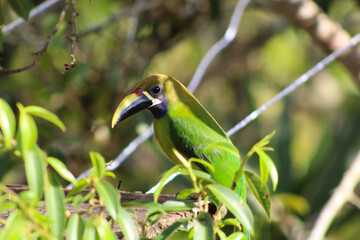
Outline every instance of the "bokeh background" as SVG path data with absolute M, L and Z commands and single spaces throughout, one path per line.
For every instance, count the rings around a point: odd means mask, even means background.
M 28 70 L 13 74 L 0 73 L 0 97 L 5 99 L 18 114 L 15 103 L 20 102 L 24 105 L 39 105 L 57 114 L 67 127 L 66 133 L 38 118 L 39 134 L 39 144 L 49 155 L 59 157 L 76 176 L 91 167 L 88 151 L 96 151 L 102 154 L 108 161 L 115 158 L 134 138 L 146 130 L 152 120 L 151 114 L 144 111 L 122 122 L 113 130 L 110 126 L 112 115 L 119 102 L 138 81 L 151 74 L 160 73 L 171 75 L 185 84 L 189 83 L 200 61 L 210 47 L 224 34 L 236 1 L 205 0 L 125 1 L 107 0 L 77 1 L 78 16 L 76 20 L 78 39 L 75 50 L 77 66 L 63 75 L 64 64 L 71 62 L 68 37 L 71 32 L 71 15 L 67 15 L 47 50 L 35 66 Z M 258 141 L 273 130 L 277 132 L 270 145 L 276 149 L 271 154 L 279 171 L 279 187 L 273 194 L 273 220 L 269 224 L 261 208 L 249 199 L 256 216 L 256 239 L 296 239 L 312 222 L 338 184 L 360 146 L 360 100 L 359 85 L 356 80 L 340 62 L 334 62 L 290 95 L 267 110 L 256 120 L 231 137 L 243 156 Z M 327 55 L 308 33 L 292 24 L 287 18 L 277 12 L 265 1 L 258 1 L 250 4 L 244 13 L 236 40 L 213 61 L 195 95 L 226 131 L 297 78 L 303 73 Z M 57 23 L 64 3 L 61 3 L 13 31 L 4 35 L 0 65 L 7 69 L 21 68 L 33 60 L 31 53 L 41 49 Z M 146 191 L 156 183 L 163 172 L 173 166 L 153 138 L 145 143 L 116 170 L 117 181 L 122 180 L 121 190 L 132 191 Z M 317 0 L 316 2 L 328 16 L 352 35 L 360 32 L 360 3 L 355 0 Z M 332 239 L 357 239 L 360 234 L 360 211 L 354 206 L 349 204 L 344 207 L 332 225 L 328 235 Z M 0 180 L 6 183 L 26 183 L 22 163 L 3 153 L 0 157 Z M 185 178 L 178 178 L 164 190 L 168 193 L 177 193 L 191 183 Z M 5 1 L 0 1 L 3 10 L 1 17 L 4 25 L 17 18 Z M 257 172 L 258 159 L 252 158 L 249 167 Z M 33 0 L 32 7 L 43 1 Z

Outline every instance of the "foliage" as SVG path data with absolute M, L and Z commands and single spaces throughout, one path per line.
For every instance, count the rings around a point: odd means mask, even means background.
M 167 0 L 162 4 L 148 7 L 146 3 L 156 1 L 125 1 L 104 0 L 100 1 L 63 1 L 12 31 L 0 33 L 0 66 L 6 69 L 17 69 L 25 66 L 38 56 L 32 53 L 39 51 L 53 32 L 65 2 L 77 2 L 76 30 L 78 34 L 76 53 L 77 67 L 62 75 L 64 64 L 70 62 L 69 42 L 72 32 L 72 10 L 71 6 L 44 54 L 33 67 L 19 73 L 7 75 L 0 71 L 0 97 L 6 100 L 14 110 L 18 101 L 26 106 L 35 104 L 50 110 L 62 119 L 67 128 L 65 134 L 40 119 L 35 119 L 38 130 L 38 145 L 49 155 L 46 162 L 54 168 L 63 168 L 49 159 L 54 157 L 67 166 L 75 176 L 91 167 L 88 151 L 101 152 L 105 159 L 112 159 L 149 125 L 150 116 L 145 113 L 138 115 L 111 132 L 109 120 L 116 104 L 137 81 L 150 74 L 161 73 L 172 75 L 184 83 L 188 83 L 201 59 L 212 44 L 216 42 L 223 33 L 231 17 L 231 9 L 238 1 L 180 0 Z M 256 233 L 254 239 L 283 239 L 296 238 L 300 232 L 307 232 L 306 227 L 312 225 L 315 215 L 320 211 L 339 182 L 346 168 L 359 148 L 360 140 L 360 96 L 356 81 L 343 64 L 336 61 L 288 97 L 274 105 L 240 132 L 231 137 L 244 159 L 248 150 L 264 135 L 275 128 L 277 133 L 272 142 L 275 152 L 266 153 L 275 160 L 279 179 L 277 192 L 271 195 L 271 223 L 260 205 L 251 198 L 247 200 L 254 214 Z M 253 110 L 267 101 L 327 54 L 301 26 L 296 25 L 287 17 L 268 6 L 272 1 L 260 1 L 249 5 L 241 22 L 236 40 L 219 55 L 211 65 L 195 95 L 226 131 Z M 155 184 L 159 175 L 172 167 L 153 139 L 144 144 L 116 170 L 117 180 L 107 179 L 113 183 L 122 180 L 122 190 L 135 191 L 146 191 Z M 359 1 L 354 0 L 311 1 L 318 4 L 335 24 L 351 35 L 360 32 Z M 3 132 L 4 142 L 12 151 L 1 148 L 0 163 L 0 178 L 3 183 L 25 183 L 27 174 L 23 174 L 20 148 L 13 149 L 11 138 L 20 139 L 14 124 L 7 133 Z M 348 203 L 341 211 L 328 233 L 329 238 L 349 240 L 357 238 L 360 234 L 358 209 Z M 2 30 L 19 17 L 9 3 L 21 1 L 1 0 L 0 5 L 0 21 Z M 184 196 L 193 189 L 188 178 L 178 177 L 174 183 L 164 188 L 163 193 L 175 193 L 183 190 Z M 261 174 L 265 173 L 256 161 L 248 161 L 248 169 L 260 173 L 260 178 L 255 179 L 244 171 L 248 186 L 261 185 Z M 32 9 L 43 1 L 28 0 Z M 18 229 L 24 230 L 25 221 L 17 221 Z M 80 216 L 71 218 L 75 222 L 80 221 Z M 10 237 L 21 233 L 12 231 Z M 272 191 L 272 186 L 267 183 L 268 191 Z M 340 39 L 334 38 L 330 43 L 335 43 Z M 19 117 L 17 110 L 14 119 Z
M 50 157 L 37 145 L 38 129 L 32 116 L 40 117 L 54 124 L 64 131 L 66 129 L 61 120 L 54 114 L 41 107 L 17 104 L 19 111 L 19 126 L 16 134 L 15 118 L 10 106 L 1 98 L 0 105 L 1 152 L 12 152 L 18 157 L 24 160 L 26 176 L 29 186 L 29 190 L 16 194 L 4 184 L 0 184 L 1 190 L 0 204 L 2 212 L 6 210 L 12 212 L 7 220 L 2 221 L 4 226 L 0 232 L 0 236 L 5 236 L 11 232 L 17 232 L 19 226 L 26 226 L 27 230 L 19 233 L 13 239 L 18 239 L 24 237 L 31 238 L 62 239 L 65 235 L 69 239 L 92 239 L 97 236 L 101 239 L 116 239 L 109 221 L 101 216 L 106 208 L 113 222 L 119 224 L 126 239 L 139 239 L 139 234 L 133 220 L 127 210 L 120 205 L 120 194 L 105 178 L 106 176 L 115 177 L 114 173 L 106 171 L 105 160 L 99 153 L 90 152 L 90 157 L 93 167 L 88 177 L 77 181 L 72 174 L 60 160 L 54 157 Z M 215 234 L 221 239 L 246 239 L 246 233 L 254 234 L 254 221 L 252 213 L 245 201 L 234 191 L 238 176 L 245 175 L 250 188 L 270 218 L 270 205 L 269 192 L 265 184 L 268 174 L 278 176 L 270 157 L 265 157 L 265 151 L 270 149 L 267 145 L 274 132 L 256 144 L 247 155 L 234 179 L 234 185 L 231 190 L 216 183 L 208 173 L 194 169 L 195 164 L 202 164 L 212 168 L 206 160 L 190 158 L 188 162 L 180 153 L 176 153 L 182 163 L 165 172 L 160 181 L 160 186 L 154 194 L 154 201 L 141 199 L 137 201 L 124 204 L 126 206 L 144 206 L 148 208 L 143 230 L 155 223 L 168 212 L 177 211 L 192 211 L 198 208 L 190 219 L 181 219 L 173 223 L 159 235 L 157 239 L 165 239 L 180 232 L 195 239 L 214 239 Z M 189 176 L 193 185 L 192 189 L 187 189 L 179 194 L 179 199 L 161 204 L 157 202 L 167 177 L 173 173 Z M 261 174 L 261 178 L 250 172 L 244 171 L 244 165 L 255 152 L 260 156 L 260 163 L 265 169 L 266 174 Z M 66 204 L 72 203 L 75 208 L 86 201 L 90 203 L 87 211 L 82 211 L 69 216 L 66 211 Z M 72 189 L 66 197 L 59 177 L 74 184 Z M 235 226 L 237 230 L 227 237 L 222 228 L 228 226 Z M 47 212 L 43 216 L 37 209 L 42 203 L 43 198 Z M 209 201 L 217 206 L 217 210 L 212 217 L 209 210 Z M 235 217 L 222 219 L 222 213 L 227 210 Z M 185 199 L 194 193 L 197 198 L 197 204 Z M 93 210 L 94 204 L 99 204 L 101 208 L 99 213 Z M 84 196 L 81 192 L 84 188 L 90 188 L 90 192 Z M 277 177 L 271 177 L 275 189 L 277 184 Z M 95 192 L 99 194 L 99 200 L 95 196 Z

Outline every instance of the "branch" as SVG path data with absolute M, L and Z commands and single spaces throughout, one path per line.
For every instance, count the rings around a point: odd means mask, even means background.
M 338 24 L 334 22 L 311 0 L 271 0 L 271 6 L 279 12 L 284 15 L 297 26 L 307 31 L 318 44 L 328 53 L 333 52 L 348 45 L 349 45 L 351 35 Z M 360 48 L 356 48 L 343 54 L 339 59 L 352 74 L 360 86 Z
M 360 33 L 359 33 L 352 37 L 347 45 L 337 50 L 329 55 L 319 62 L 313 67 L 297 79 L 290 85 L 284 89 L 267 102 L 251 113 L 245 118 L 228 131 L 227 134 L 230 136 L 244 127 L 257 118 L 260 114 L 266 110 L 272 105 L 282 99 L 288 95 L 298 87 L 306 82 L 313 76 L 319 72 L 325 67 L 350 49 L 357 45 L 360 41 Z
M 28 21 L 29 21 L 36 16 L 44 12 L 50 8 L 64 1 L 65 0 L 49 0 L 42 3 L 30 11 Z M 24 24 L 26 22 L 21 18 L 19 18 L 7 25 L 2 29 L 2 33 L 4 34 L 8 33 Z
M 322 210 L 319 216 L 316 221 L 308 239 L 309 240 L 318 240 L 323 239 L 327 231 L 336 215 L 346 202 L 352 200 L 354 192 L 353 194 L 354 189 L 360 180 L 360 149 L 354 160 L 348 169 L 344 174 L 343 178 L 331 197 Z
M 52 40 L 57 32 L 66 15 L 68 8 L 67 0 L 62 11 L 61 11 L 59 19 L 54 29 L 51 34 L 48 38 L 44 46 L 38 51 L 32 54 L 36 56 L 35 57 L 33 61 L 27 65 L 21 68 L 14 69 L 8 70 L 0 66 L 0 72 L 3 72 L 7 74 L 12 74 L 27 70 L 28 69 L 36 65 L 37 63 L 40 59 L 42 55 L 46 52 L 49 45 Z

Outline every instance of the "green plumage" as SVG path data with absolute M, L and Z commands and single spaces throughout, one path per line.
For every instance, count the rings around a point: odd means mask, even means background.
M 213 176 L 218 183 L 227 187 L 231 187 L 236 172 L 240 166 L 240 156 L 238 151 L 224 131 L 214 119 L 191 93 L 178 81 L 166 75 L 153 75 L 143 80 L 136 86 L 133 94 L 140 95 L 139 92 L 147 92 L 151 101 L 157 103 L 147 108 L 154 114 L 154 126 L 155 136 L 162 148 L 172 161 L 176 164 L 180 162 L 174 152 L 174 148 L 186 158 L 200 158 L 210 162 L 214 167 L 213 171 L 202 164 L 199 167 Z M 118 108 L 119 113 L 114 115 L 113 124 L 118 121 L 119 115 L 124 109 L 128 109 L 129 103 L 121 103 Z M 242 181 L 237 184 L 236 190 L 245 199 L 245 188 Z M 161 93 L 155 94 L 154 86 L 160 86 Z

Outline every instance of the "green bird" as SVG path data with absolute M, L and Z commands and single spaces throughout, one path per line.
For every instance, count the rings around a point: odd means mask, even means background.
M 185 86 L 177 80 L 169 76 L 165 75 L 157 74 L 148 77 L 139 82 L 135 87 L 134 91 L 123 99 L 117 108 L 113 116 L 112 123 L 112 128 L 120 121 L 144 109 L 149 109 L 154 118 L 154 134 L 161 147 L 171 160 L 176 164 L 181 163 L 175 152 L 178 152 L 188 159 L 193 158 L 199 158 L 208 161 L 215 168 L 210 168 L 204 165 L 199 164 L 199 168 L 207 172 L 220 184 L 227 187 L 231 187 L 233 182 L 236 171 L 240 168 L 240 157 L 239 152 L 225 132 L 216 121 Z M 235 190 L 245 199 L 246 189 L 244 185 L 243 178 L 237 185 Z

